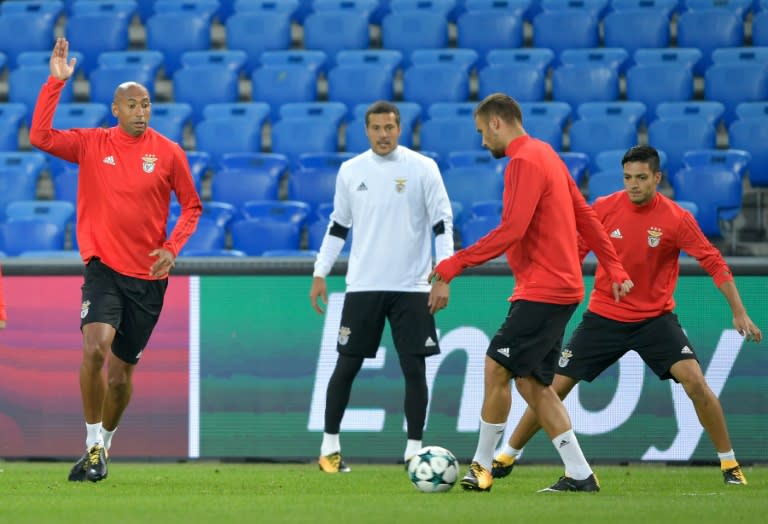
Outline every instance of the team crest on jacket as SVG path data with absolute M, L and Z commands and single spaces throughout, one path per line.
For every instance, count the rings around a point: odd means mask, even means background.
M 142 158 L 142 162 L 143 171 L 147 173 L 151 173 L 154 171 L 157 160 L 156 156 L 152 154 L 145 154 Z
M 351 329 L 347 327 L 342 326 L 339 330 L 338 343 L 341 345 L 345 345 L 347 344 L 349 340 L 349 336 L 351 333 Z
M 559 367 L 563 368 L 567 366 L 571 358 L 572 358 L 573 354 L 568 348 L 566 348 L 561 351 L 560 357 L 558 363 Z
M 396 192 L 401 193 L 405 190 L 406 179 L 395 179 L 396 184 L 395 187 Z
M 662 234 L 661 228 L 656 227 L 652 227 L 648 229 L 648 245 L 653 248 L 657 247 L 660 243 L 661 238 L 663 233 Z

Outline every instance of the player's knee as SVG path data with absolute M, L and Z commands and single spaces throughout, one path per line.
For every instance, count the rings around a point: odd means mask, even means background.
M 105 341 L 97 339 L 88 338 L 84 340 L 83 349 L 83 359 L 94 365 L 101 366 L 104 362 L 110 345 Z

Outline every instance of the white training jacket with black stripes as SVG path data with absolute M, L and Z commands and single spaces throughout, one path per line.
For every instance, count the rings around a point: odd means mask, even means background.
M 429 291 L 430 287 L 427 277 L 432 268 L 432 242 L 434 234 L 436 264 L 453 254 L 453 221 L 451 205 L 439 170 L 434 160 L 400 145 L 388 155 L 381 156 L 369 150 L 341 164 L 337 177 L 333 212 L 315 263 L 313 277 L 327 277 L 343 247 L 347 233 L 351 229 L 352 242 L 346 278 L 347 292 L 364 291 Z

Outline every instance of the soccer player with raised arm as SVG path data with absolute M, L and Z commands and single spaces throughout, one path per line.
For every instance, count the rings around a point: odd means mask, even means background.
M 561 354 L 555 369 L 553 388 L 562 400 L 580 380 L 592 381 L 629 351 L 634 349 L 659 379 L 679 382 L 692 402 L 700 422 L 710 438 L 718 454 L 725 484 L 748 484 L 733 451 L 720 402 L 706 382 L 692 344 L 683 331 L 675 314 L 673 293 L 678 280 L 680 251 L 684 251 L 696 259 L 725 297 L 732 311 L 734 328 L 748 341 L 761 342 L 762 332 L 749 317 L 741 300 L 730 270 L 720 253 L 706 238 L 692 215 L 656 190 L 661 178 L 659 153 L 651 146 L 637 146 L 628 150 L 622 160 L 625 190 L 597 199 L 593 206 L 625 267 L 633 277 L 634 287 L 631 294 L 619 303 L 605 298 L 612 282 L 601 262 L 597 266 L 594 289 L 586 312 Z M 540 428 L 536 414 L 528 407 L 504 448 L 495 458 L 492 471 L 493 477 L 504 477 L 510 473 L 523 447 Z M 589 247 L 580 241 L 579 249 L 581 260 L 588 253 Z
M 433 295 L 444 295 L 450 281 L 468 267 L 480 265 L 505 253 L 516 282 L 507 316 L 490 343 L 485 360 L 484 395 L 477 448 L 468 472 L 460 483 L 465 490 L 489 491 L 492 486 L 491 465 L 494 451 L 503 432 L 510 408 L 510 380 L 514 379 L 517 389 L 528 404 L 539 414 L 544 428 L 565 465 L 565 476 L 544 491 L 599 491 L 599 484 L 580 448 L 565 407 L 551 388 L 554 361 L 559 352 L 565 327 L 585 293 L 578 250 L 577 230 L 605 263 L 608 273 L 608 286 L 600 291 L 606 300 L 617 301 L 631 289 L 632 285 L 595 213 L 587 204 L 560 157 L 548 144 L 526 135 L 520 105 L 509 96 L 498 93 L 487 96 L 474 110 L 475 123 L 484 145 L 497 158 L 510 157 L 504 176 L 503 208 L 500 224 L 480 240 L 439 263 L 433 271 Z
M 376 357 L 385 322 L 389 321 L 393 339 L 405 381 L 404 409 L 407 426 L 407 441 L 403 457 L 406 462 L 421 448 L 428 398 L 425 357 L 440 353 L 434 318 L 430 308 L 430 288 L 427 278 L 432 267 L 432 248 L 434 235 L 435 257 L 439 261 L 453 254 L 453 230 L 451 205 L 438 168 L 434 160 L 397 144 L 401 132 L 399 109 L 392 103 L 380 101 L 369 106 L 365 116 L 365 127 L 371 148 L 343 163 L 337 174 L 333 213 L 315 263 L 310 293 L 311 306 L 319 313 L 324 313 L 318 299 L 328 303 L 326 277 L 330 272 L 351 229 L 353 234 L 346 278 L 346 288 L 337 344 L 338 358 L 327 388 L 324 430 L 319 459 L 319 468 L 326 473 L 348 472 L 350 468 L 343 462 L 339 435 L 341 422 L 349 400 L 352 384 L 365 359 Z M 439 300 L 448 302 L 446 293 Z
M 107 477 L 108 450 L 121 417 L 131 398 L 133 372 L 160 316 L 170 271 L 181 248 L 195 230 L 202 209 L 184 152 L 180 146 L 150 128 L 151 102 L 147 88 L 131 81 L 117 86 L 111 109 L 119 124 L 110 128 L 80 128 L 59 131 L 51 127 L 62 88 L 74 72 L 75 59 L 68 60 L 68 41 L 58 38 L 50 59 L 50 74 L 37 99 L 30 131 L 30 141 L 33 146 L 62 159 L 79 165 L 76 230 L 81 257 L 86 265 L 79 316 L 83 338 L 83 355 L 80 371 L 80 389 L 86 428 L 86 451 L 70 470 L 70 481 L 99 481 Z M 172 190 L 176 195 L 183 211 L 170 237 L 165 236 Z M 102 371 L 106 363 L 106 380 Z

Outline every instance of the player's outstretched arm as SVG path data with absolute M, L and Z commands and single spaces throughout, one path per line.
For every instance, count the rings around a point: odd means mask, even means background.
M 719 288 L 728 302 L 733 314 L 733 324 L 736 330 L 748 341 L 761 342 L 762 338 L 762 331 L 756 326 L 748 315 L 740 297 L 734 281 L 729 280 L 720 284 Z

